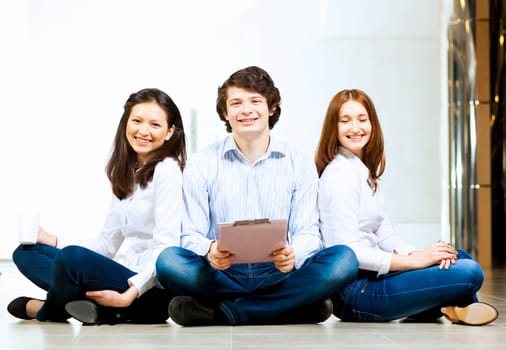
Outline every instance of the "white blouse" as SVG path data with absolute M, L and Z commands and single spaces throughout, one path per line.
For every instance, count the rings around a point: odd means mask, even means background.
M 377 271 L 379 275 L 387 273 L 389 270 L 393 253 L 408 254 L 417 248 L 401 239 L 392 226 L 388 217 L 384 211 L 384 199 L 379 187 L 375 193 L 369 179 L 369 170 L 362 161 L 347 149 L 340 147 L 337 155 L 326 167 L 319 181 L 318 205 L 320 212 L 320 229 L 325 247 L 329 247 L 338 244 L 344 244 L 353 249 L 359 262 L 360 269 Z
M 172 246 L 180 246 L 181 221 L 183 208 L 182 189 L 182 173 L 177 162 L 171 158 L 167 158 L 156 165 L 152 181 L 143 190 L 137 184 L 134 192 L 130 197 L 120 200 L 113 195 L 110 211 L 106 219 L 99 237 L 95 239 L 77 241 L 58 238 L 58 248 L 73 244 L 83 246 L 112 259 L 116 256 L 122 244 L 128 242 L 124 258 L 123 265 L 138 273 L 127 280 L 130 286 L 134 285 L 139 292 L 139 296 L 157 284 L 155 272 L 155 263 L 158 256 L 165 247 Z

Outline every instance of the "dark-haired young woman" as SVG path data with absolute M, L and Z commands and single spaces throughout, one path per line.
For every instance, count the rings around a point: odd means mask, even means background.
M 124 112 L 117 129 L 112 152 L 107 165 L 107 175 L 111 183 L 113 195 L 110 211 L 100 234 L 96 239 L 74 242 L 39 229 L 36 245 L 21 245 L 13 252 L 13 260 L 22 274 L 48 293 L 45 301 L 23 296 L 16 298 L 8 306 L 8 310 L 13 316 L 23 319 L 36 319 L 40 321 L 63 321 L 72 316 L 86 324 L 131 322 L 140 323 L 163 323 L 168 317 L 167 307 L 171 297 L 171 292 L 160 287 L 155 277 L 155 263 L 160 251 L 169 246 L 179 246 L 182 209 L 182 172 L 186 159 L 185 133 L 179 109 L 168 95 L 159 89 L 144 89 L 130 95 L 124 106 Z M 123 243 L 128 243 L 123 264 L 114 259 Z

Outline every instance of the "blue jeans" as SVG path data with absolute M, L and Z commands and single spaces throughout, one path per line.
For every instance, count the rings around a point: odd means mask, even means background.
M 459 258 L 448 270 L 440 269 L 438 265 L 421 269 L 388 273 L 378 277 L 376 272 L 360 270 L 357 279 L 351 283 L 340 293 L 333 297 L 334 307 L 334 314 L 343 321 L 363 321 L 367 322 L 380 321 L 388 321 L 408 317 L 425 321 L 434 320 L 442 316 L 440 309 L 443 306 L 455 305 L 464 306 L 477 301 L 476 293 L 480 288 L 484 279 L 483 271 L 477 262 L 465 251 L 459 250 Z
M 177 247 L 166 248 L 159 256 L 156 267 L 158 280 L 164 288 L 169 289 L 180 295 L 188 295 L 203 301 L 216 303 L 231 325 L 246 324 L 258 324 L 272 319 L 284 312 L 322 300 L 338 292 L 356 277 L 358 269 L 358 262 L 352 250 L 345 246 L 339 245 L 322 250 L 307 260 L 301 268 L 288 273 L 280 272 L 273 263 L 241 264 L 232 265 L 229 269 L 221 271 L 213 268 L 205 258 L 183 248 Z
M 64 321 L 69 317 L 64 308 L 66 303 L 85 298 L 85 291 L 110 289 L 122 293 L 129 288 L 128 279 L 137 273 L 110 259 L 81 246 L 70 246 L 60 249 L 38 243 L 34 245 L 21 245 L 13 252 L 13 259 L 20 272 L 38 286 L 48 292 L 44 305 L 37 314 L 37 319 L 41 321 Z M 125 321 L 137 323 L 157 323 L 164 322 L 168 317 L 168 306 L 171 296 L 165 291 L 159 288 L 152 288 L 137 299 L 127 308 L 115 309 L 121 313 Z

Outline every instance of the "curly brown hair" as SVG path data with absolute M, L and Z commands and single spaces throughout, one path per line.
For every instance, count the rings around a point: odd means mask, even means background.
M 218 94 L 216 104 L 216 110 L 220 118 L 225 124 L 227 132 L 232 132 L 231 126 L 226 117 L 227 108 L 226 104 L 228 88 L 231 87 L 236 87 L 257 92 L 266 98 L 269 110 L 274 112 L 269 119 L 269 128 L 272 129 L 279 119 L 281 111 L 280 105 L 281 99 L 280 94 L 278 89 L 269 75 L 265 70 L 255 66 L 250 66 L 233 73 L 218 89 Z

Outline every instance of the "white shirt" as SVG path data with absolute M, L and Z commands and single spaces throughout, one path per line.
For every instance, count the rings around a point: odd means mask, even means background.
M 128 247 L 125 253 L 125 260 L 122 265 L 138 273 L 127 280 L 130 285 L 134 285 L 139 292 L 139 296 L 156 285 L 155 266 L 156 259 L 162 250 L 169 246 L 180 246 L 181 219 L 183 210 L 182 189 L 182 176 L 180 168 L 176 161 L 171 158 L 167 158 L 156 165 L 152 181 L 143 190 L 137 184 L 134 193 L 129 197 L 120 201 L 115 195 L 113 197 L 109 213 L 98 238 L 84 241 L 73 241 L 58 238 L 58 248 L 73 244 L 81 245 L 107 257 L 114 258 L 124 241 L 128 241 Z
M 384 211 L 384 199 L 379 187 L 375 193 L 369 179 L 369 170 L 361 160 L 347 149 L 340 147 L 337 155 L 326 167 L 319 181 L 318 206 L 320 211 L 320 227 L 325 247 L 341 244 L 348 245 L 356 254 L 360 269 L 377 271 L 379 275 L 387 273 L 390 269 L 391 259 L 394 251 L 400 254 L 407 254 L 417 249 L 400 238 L 393 228 L 388 217 Z
M 183 188 L 186 210 L 183 217 L 182 246 L 202 256 L 207 254 L 212 241 L 217 239 L 217 224 L 238 221 L 264 218 L 288 220 L 288 238 L 296 257 L 296 268 L 300 268 L 306 259 L 321 249 L 321 240 L 318 227 L 318 215 L 316 203 L 318 183 L 318 178 L 315 166 L 311 159 L 296 151 L 284 143 L 271 137 L 269 147 L 265 155 L 252 164 L 247 159 L 237 148 L 232 135 L 193 155 L 185 167 L 183 177 Z

